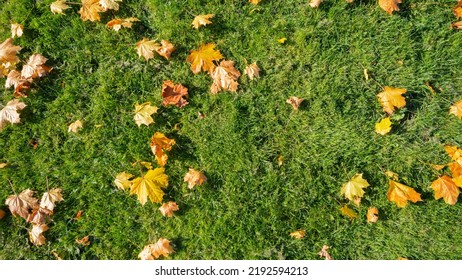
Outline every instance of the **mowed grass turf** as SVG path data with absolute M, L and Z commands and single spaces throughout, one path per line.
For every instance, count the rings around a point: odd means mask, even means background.
M 462 203 L 451 206 L 434 199 L 430 184 L 444 172 L 433 170 L 432 165 L 450 162 L 443 145 L 462 145 L 462 120 L 448 114 L 450 105 L 462 98 L 462 33 L 449 28 L 457 20 L 451 11 L 455 0 L 402 0 L 401 11 L 389 16 L 374 1 L 324 1 L 318 10 L 310 8 L 307 0 L 264 0 L 257 7 L 244 0 L 124 0 L 119 11 L 103 13 L 101 22 L 82 22 L 76 4 L 63 15 L 53 15 L 48 7 L 52 1 L 5 0 L 0 5 L 0 41 L 9 37 L 10 21 L 22 23 L 25 28 L 24 35 L 13 42 L 23 48 L 19 55 L 24 62 L 33 53 L 42 53 L 53 68 L 50 76 L 37 80 L 21 114 L 21 125 L 7 126 L 0 134 L 0 161 L 10 165 L 0 171 L 0 202 L 13 193 L 8 181 L 12 182 L 17 193 L 29 187 L 40 195 L 47 190 L 46 177 L 52 187 L 63 188 L 64 201 L 57 204 L 45 246 L 35 247 L 28 240 L 28 226 L 22 218 L 13 218 L 4 205 L 7 216 L 0 221 L 0 259 L 54 259 L 53 252 L 65 259 L 135 259 L 144 246 L 162 237 L 170 240 L 176 250 L 171 259 L 318 259 L 317 253 L 325 243 L 334 259 L 459 259 L 462 254 Z M 176 141 L 165 168 L 170 182 L 163 201 L 174 200 L 181 209 L 171 218 L 162 217 L 158 210 L 159 204 L 147 203 L 142 207 L 136 197 L 117 189 L 113 182 L 116 174 L 123 171 L 139 174 L 138 168 L 130 165 L 137 160 L 155 162 L 149 146 L 150 138 L 158 130 Z M 257 62 L 262 70 L 261 78 L 252 81 L 241 75 L 238 93 L 210 94 L 211 78 L 204 73 L 193 75 L 186 60 L 190 51 L 206 43 L 215 43 L 226 59 L 234 61 L 242 73 L 247 63 Z M 163 80 L 172 80 L 189 88 L 189 104 L 183 108 L 163 107 L 154 115 L 155 125 L 137 127 L 133 119 L 134 104 L 149 101 L 160 108 Z M 406 88 L 406 108 L 397 112 L 391 133 L 383 136 L 374 133 L 374 125 L 385 116 L 376 96 L 384 86 Z M 342 215 L 339 210 L 348 201 L 340 195 L 340 186 L 357 173 L 362 173 L 370 184 L 359 208 L 350 205 L 360 216 L 354 221 Z M 399 181 L 416 189 L 424 200 L 401 209 L 387 199 L 387 169 L 400 174 Z M 159 57 L 146 61 L 138 56 L 134 47 L 143 37 L 169 40 L 177 48 L 169 61 Z M 104 24 L 112 18 L 133 16 L 141 19 L 132 29 L 110 30 Z M 189 190 L 183 179 L 189 168 L 203 171 L 208 179 L 207 183 Z M 211 25 L 195 30 L 190 26 L 195 14 L 216 14 Z M 365 215 L 370 206 L 378 207 L 380 218 L 376 224 L 368 224 Z M 294 111 L 286 101 L 291 95 L 306 99 L 300 110 Z M 76 134 L 66 132 L 68 124 L 81 119 L 85 127 Z M 306 229 L 306 237 L 300 240 L 289 237 L 289 233 L 298 229 Z M 91 246 L 84 247 L 74 241 L 87 235 L 91 235 Z M 1 104 L 12 99 L 12 90 L 2 90 Z M 80 209 L 84 213 L 78 221 L 72 219 Z M 371 78 L 367 81 L 362 73 L 366 68 Z M 39 142 L 36 149 L 30 144 L 31 140 Z M 427 81 L 435 90 L 433 94 L 426 85 Z M 280 154 L 283 158 L 282 166 L 277 165 Z M 276 40 L 286 37 L 284 45 Z

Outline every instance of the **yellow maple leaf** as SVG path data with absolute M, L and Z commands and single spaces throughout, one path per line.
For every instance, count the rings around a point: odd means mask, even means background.
M 24 26 L 20 24 L 16 23 L 11 23 L 11 30 L 12 38 L 17 37 L 21 37 L 23 34 L 23 30 Z
M 252 64 L 246 66 L 245 71 L 244 69 L 244 74 L 248 75 L 249 79 L 252 80 L 255 78 L 258 78 L 259 76 L 260 69 L 256 63 L 252 63 Z
M 5 63 L 16 64 L 18 61 L 19 63 L 19 59 L 16 55 L 22 48 L 18 46 L 13 45 L 13 38 L 9 38 L 4 41 L 4 42 L 0 44 L 0 65 L 1 63 Z
M 202 70 L 211 73 L 214 71 L 216 66 L 213 62 L 222 59 L 223 57 L 219 50 L 214 50 L 216 44 L 211 43 L 203 45 L 197 50 L 193 50 L 187 58 L 186 61 L 192 64 L 190 68 L 194 74 L 198 73 Z
M 209 19 L 214 17 L 214 14 L 207 14 L 205 15 L 199 15 L 195 17 L 192 23 L 193 27 L 196 29 L 198 29 L 201 25 L 204 26 L 208 24 L 212 24 L 212 23 Z
M 178 205 L 174 202 L 172 201 L 170 201 L 166 203 L 163 203 L 159 210 L 163 216 L 170 217 L 172 217 L 174 211 L 178 211 L 179 209 Z
M 391 122 L 390 117 L 389 117 L 382 119 L 380 122 L 375 124 L 375 132 L 379 134 L 384 135 L 390 132 L 391 130 Z
M 306 230 L 297 230 L 295 231 L 291 233 L 290 232 L 290 237 L 292 237 L 296 239 L 300 239 L 304 237 L 305 237 L 306 234 Z
M 346 216 L 350 218 L 350 219 L 354 219 L 358 217 L 358 214 L 356 213 L 346 205 L 345 205 L 341 208 L 340 209 L 341 213 Z
M 191 168 L 189 168 L 189 170 L 187 174 L 186 174 L 184 178 L 184 182 L 188 182 L 188 188 L 191 189 L 196 185 L 202 185 L 205 181 L 206 183 L 207 179 L 206 176 L 202 173 Z
M 99 13 L 104 11 L 104 10 L 99 1 L 100 0 L 82 0 L 82 6 L 78 13 L 80 14 L 82 20 L 85 21 L 89 20 L 92 21 L 100 21 L 100 17 Z
M 79 129 L 83 128 L 83 125 L 81 121 L 79 120 L 76 121 L 72 123 L 68 126 L 68 132 L 70 132 L 77 133 Z
M 167 138 L 163 133 L 159 132 L 155 132 L 155 133 L 151 139 L 150 146 L 153 154 L 154 154 L 157 161 L 160 166 L 164 166 L 168 159 L 168 157 L 166 153 L 165 155 L 165 151 L 170 151 L 175 144 L 175 140 Z
M 350 181 L 342 185 L 341 192 L 341 194 L 345 195 L 345 197 L 351 201 L 355 201 L 357 198 L 361 198 L 365 195 L 363 194 L 365 193 L 363 189 L 368 187 L 369 186 L 370 186 L 368 182 L 364 179 L 363 180 L 362 174 L 355 174 L 350 180 Z
M 459 101 L 455 103 L 450 107 L 449 114 L 453 114 L 454 115 L 460 119 L 462 118 L 462 100 Z
M 368 209 L 367 216 L 366 214 L 368 223 L 373 223 L 377 222 L 378 218 L 379 218 L 378 213 L 378 209 L 375 207 L 371 207 Z
M 392 180 L 389 180 L 389 188 L 387 194 L 388 200 L 396 203 L 398 207 L 402 208 L 406 206 L 408 202 L 408 200 L 413 202 L 415 203 L 422 200 L 419 193 L 417 193 L 414 189 L 410 187 Z
M 125 172 L 121 172 L 116 175 L 116 179 L 114 180 L 114 184 L 121 190 L 123 190 L 129 188 L 131 188 L 130 187 L 132 183 L 130 180 L 134 175 Z
M 436 200 L 443 198 L 446 203 L 451 205 L 455 205 L 457 201 L 460 192 L 457 186 L 453 180 L 449 176 L 445 175 L 443 175 L 443 176 L 432 182 L 431 186 L 434 191 L 435 191 L 434 196 Z
M 70 8 L 70 6 L 66 5 L 66 0 L 58 0 L 50 4 L 50 9 L 53 14 L 64 14 L 64 12 L 63 11 Z
M 406 104 L 405 98 L 401 95 L 406 93 L 407 91 L 406 89 L 398 88 L 396 88 L 385 86 L 383 91 L 381 92 L 377 95 L 380 102 L 383 108 L 383 111 L 389 113 L 387 114 L 391 114 L 394 112 L 395 108 L 401 108 L 405 106 Z
M 248 0 L 250 3 L 255 5 L 259 4 L 262 0 Z
M 136 45 L 135 49 L 136 49 L 139 56 L 139 57 L 143 56 L 146 60 L 152 59 L 154 56 L 154 51 L 155 51 L 161 47 L 160 44 L 153 40 L 150 40 L 146 38 L 143 38 L 142 40 L 136 43 Z
M 148 126 L 152 123 L 154 123 L 154 119 L 150 116 L 153 114 L 157 112 L 158 108 L 155 106 L 150 106 L 151 102 L 147 102 L 140 104 L 136 103 L 134 112 L 135 112 L 134 118 L 135 122 L 138 126 L 138 127 L 142 125 L 143 124 L 147 126 Z
M 394 11 L 399 11 L 399 8 L 397 4 L 401 3 L 401 0 L 379 0 L 379 6 L 389 14 L 391 15 L 393 12 Z
M 164 195 L 162 188 L 166 188 L 168 185 L 168 176 L 164 172 L 164 168 L 156 168 L 147 172 L 144 176 L 133 179 L 132 183 L 130 187 L 130 194 L 136 194 L 141 204 L 144 205 L 147 201 L 148 196 L 152 203 L 161 203 Z
M 117 32 L 123 27 L 127 28 L 131 28 L 133 24 L 133 22 L 137 22 L 141 21 L 139 19 L 134 17 L 129 17 L 131 18 L 118 19 L 114 19 L 108 22 L 106 25 L 109 28 L 111 28 Z
M 239 84 L 237 81 L 241 74 L 238 70 L 234 68 L 234 62 L 229 60 L 222 60 L 220 65 L 216 67 L 211 76 L 213 80 L 213 83 L 211 87 L 211 94 L 215 94 L 223 90 L 227 91 L 236 92 Z
M 309 5 L 310 7 L 314 8 L 318 8 L 321 3 L 323 0 L 310 0 Z

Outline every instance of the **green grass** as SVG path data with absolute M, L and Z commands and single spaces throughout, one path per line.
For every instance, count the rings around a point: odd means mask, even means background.
M 52 187 L 62 187 L 65 200 L 56 206 L 45 246 L 35 247 L 28 240 L 28 225 L 21 219 L 8 215 L 0 221 L 0 259 L 53 259 L 53 250 L 66 259 L 136 259 L 143 246 L 162 237 L 170 239 L 176 249 L 171 259 L 317 259 L 317 253 L 325 243 L 335 259 L 459 259 L 462 254 L 461 202 L 453 206 L 434 200 L 430 183 L 441 175 L 430 164 L 443 164 L 449 161 L 442 147 L 447 144 L 462 146 L 462 121 L 448 114 L 450 105 L 462 98 L 462 33 L 448 28 L 456 20 L 451 11 L 454 0 L 403 0 L 400 12 L 390 16 L 380 9 L 375 1 L 357 0 L 352 5 L 342 1 L 326 0 L 319 9 L 311 9 L 305 0 L 265 0 L 256 7 L 243 0 L 124 0 L 119 11 L 105 13 L 100 23 L 82 22 L 75 5 L 63 15 L 53 15 L 49 9 L 50 0 L 5 0 L 0 6 L 0 42 L 8 38 L 10 21 L 24 23 L 25 35 L 14 42 L 24 48 L 19 55 L 24 61 L 32 53 L 42 53 L 54 69 L 50 75 L 34 84 L 30 97 L 23 100 L 28 106 L 21 114 L 22 124 L 5 128 L 0 134 L 0 162 L 8 162 L 10 167 L 0 170 L 0 202 L 13 193 L 7 180 L 12 181 L 17 192 L 30 187 L 41 195 L 46 189 L 46 177 Z M 157 204 L 140 205 L 135 196 L 119 191 L 113 183 L 116 174 L 123 171 L 138 173 L 131 163 L 140 160 L 155 162 L 149 147 L 149 138 L 158 130 L 178 142 L 169 155 L 166 172 L 170 178 L 165 200 L 175 200 L 181 209 L 173 218 L 161 217 Z M 252 81 L 242 75 L 238 93 L 209 94 L 211 79 L 205 74 L 193 75 L 186 60 L 189 51 L 213 41 L 226 59 L 233 60 L 242 72 L 247 62 L 257 62 L 262 70 L 261 78 Z M 189 105 L 183 108 L 162 107 L 155 116 L 156 124 L 138 128 L 133 120 L 134 104 L 149 101 L 160 107 L 162 82 L 170 79 L 189 88 Z M 374 134 L 374 124 L 385 116 L 376 96 L 383 86 L 407 88 L 406 108 L 388 136 Z M 370 184 L 358 212 L 360 217 L 353 221 L 341 215 L 339 208 L 347 202 L 340 194 L 340 186 L 357 173 L 363 173 Z M 400 174 L 400 181 L 421 193 L 424 201 L 401 209 L 387 200 L 386 169 Z M 177 48 L 170 61 L 157 57 L 147 62 L 136 54 L 134 44 L 144 37 L 170 40 Z M 190 191 L 182 180 L 189 167 L 204 171 L 209 181 Z M 104 23 L 115 17 L 137 16 L 142 22 L 117 32 L 108 29 Z M 192 15 L 214 13 L 213 25 L 196 30 L 191 29 Z M 377 224 L 367 224 L 365 215 L 369 206 L 378 207 L 381 216 Z M 291 96 L 306 98 L 302 109 L 296 112 L 284 101 Z M 84 122 L 84 129 L 77 134 L 67 133 L 67 126 L 78 118 Z M 307 236 L 300 240 L 289 238 L 289 232 L 305 228 Z M 92 244 L 86 248 L 76 244 L 75 239 L 91 235 Z M 12 99 L 12 90 L 3 90 L 0 104 Z M 424 83 L 429 82 L 438 92 L 433 95 Z M 79 221 L 72 220 L 79 210 L 85 212 Z M 364 80 L 363 69 L 367 69 L 373 79 Z M 32 139 L 40 143 L 35 150 L 29 143 Z M 277 157 L 284 156 L 283 166 L 278 166 Z M 288 39 L 284 45 L 276 41 L 283 37 Z M 204 119 L 197 118 L 199 112 L 206 114 Z

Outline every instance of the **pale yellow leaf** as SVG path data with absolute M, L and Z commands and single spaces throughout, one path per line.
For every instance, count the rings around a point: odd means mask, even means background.
M 113 10 L 117 11 L 119 8 L 119 4 L 116 2 L 122 2 L 122 0 L 99 0 L 99 3 L 103 9 L 103 11 L 112 10 Z
M 323 245 L 323 246 L 320 252 L 318 252 L 319 257 L 324 258 L 326 259 L 324 260 L 331 260 L 333 259 L 328 252 L 328 249 L 330 249 L 330 247 L 326 245 Z
M 345 195 L 345 197 L 351 201 L 353 201 L 357 198 L 359 198 L 363 197 L 365 193 L 363 189 L 368 187 L 369 186 L 370 186 L 368 182 L 364 179 L 363 180 L 362 174 L 355 174 L 350 180 L 350 181 L 342 185 L 341 192 L 341 194 Z
M 18 61 L 19 63 L 19 59 L 16 55 L 22 48 L 18 46 L 13 45 L 13 38 L 9 38 L 4 41 L 4 42 L 0 44 L 0 63 L 7 63 L 16 64 Z
M 150 40 L 146 38 L 143 38 L 142 40 L 136 43 L 136 49 L 139 56 L 139 57 L 143 56 L 146 60 L 152 59 L 154 56 L 154 51 L 155 51 L 161 47 L 161 45 L 155 41 L 154 40 Z
M 319 6 L 323 0 L 310 0 L 309 5 L 310 7 L 315 8 L 319 7 Z
M 390 117 L 388 117 L 383 119 L 378 123 L 376 123 L 375 128 L 375 132 L 379 134 L 384 135 L 390 132 L 391 130 L 391 122 Z
M 26 107 L 25 103 L 21 102 L 17 99 L 12 99 L 14 100 L 9 101 L 4 108 L 0 110 L 0 133 L 4 127 L 8 123 L 15 124 L 20 123 L 20 116 L 18 112 Z
M 12 38 L 17 37 L 21 37 L 23 34 L 23 30 L 24 26 L 20 24 L 16 23 L 11 23 L 11 30 Z
M 204 26 L 208 24 L 212 24 L 212 23 L 209 19 L 214 17 L 214 14 L 207 14 L 205 15 L 199 15 L 195 17 L 192 23 L 193 27 L 196 29 L 198 29 L 201 25 Z
M 252 64 L 246 66 L 245 71 L 244 69 L 244 74 L 248 75 L 249 79 L 252 80 L 259 77 L 260 69 L 256 63 L 252 63 Z
M 292 237 L 296 239 L 300 239 L 304 237 L 305 237 L 306 234 L 306 230 L 297 230 L 295 231 L 291 233 L 290 232 L 290 237 Z
M 54 188 L 44 193 L 42 196 L 40 204 L 40 208 L 41 207 L 53 212 L 55 205 L 56 202 L 64 201 L 61 193 L 62 189 L 58 188 Z
M 44 236 L 43 237 L 43 232 L 47 231 L 48 230 L 48 226 L 45 224 L 34 224 L 32 229 L 29 233 L 30 240 L 34 245 L 39 246 L 44 245 L 46 240 Z
M 51 2 L 50 8 L 52 13 L 55 14 L 64 14 L 64 12 L 63 11 L 70 8 L 70 6 L 66 5 L 66 0 L 58 0 L 52 3 Z
M 303 98 L 299 98 L 295 96 L 293 96 L 286 100 L 286 103 L 292 105 L 293 109 L 297 111 L 305 99 Z
M 147 126 L 148 126 L 152 123 L 154 123 L 154 119 L 150 116 L 153 114 L 157 112 L 158 108 L 155 106 L 150 106 L 151 102 L 147 102 L 140 104 L 136 103 L 134 113 L 135 113 L 134 118 L 135 122 L 138 126 L 138 127 L 142 125 L 143 124 Z
M 77 133 L 79 129 L 83 128 L 83 125 L 81 121 L 79 120 L 76 121 L 72 123 L 68 126 L 68 132 L 70 132 Z

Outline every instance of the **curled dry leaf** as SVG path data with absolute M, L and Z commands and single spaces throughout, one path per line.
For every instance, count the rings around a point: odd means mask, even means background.
M 306 234 L 306 230 L 297 230 L 295 231 L 291 233 L 290 232 L 290 237 L 292 237 L 296 239 L 300 239 L 304 237 L 305 237 Z
M 282 166 L 284 161 L 284 157 L 281 155 L 280 154 L 277 158 L 278 166 Z
M 16 99 L 9 101 L 4 108 L 0 110 L 0 133 L 7 123 L 16 124 L 20 122 L 20 116 L 18 112 L 26 107 L 25 103 L 19 101 L 19 100 Z
M 389 114 L 392 114 L 395 110 L 395 108 L 401 108 L 405 106 L 406 104 L 405 98 L 401 95 L 406 93 L 407 91 L 406 89 L 400 88 L 394 88 L 386 86 L 385 85 L 383 93 L 382 91 L 377 95 L 380 102 L 383 108 L 383 111 Z
M 122 2 L 122 0 L 99 0 L 99 2 L 104 11 L 111 10 L 115 10 L 116 12 L 119 8 L 119 4 L 116 2 Z
M 318 8 L 321 3 L 323 0 L 310 0 L 309 5 L 310 7 L 314 8 Z
M 34 54 L 29 57 L 29 58 L 26 65 L 24 65 L 22 70 L 21 73 L 21 78 L 26 79 L 34 79 L 38 77 L 42 77 L 47 75 L 52 69 L 52 68 L 45 65 L 47 58 L 40 54 Z
M 160 166 L 164 166 L 166 163 L 168 159 L 168 157 L 165 153 L 165 151 L 170 151 L 175 144 L 175 140 L 167 138 L 164 134 L 160 132 L 156 132 L 151 139 L 150 146 L 153 154 L 154 154 L 157 161 Z
M 401 208 L 405 207 L 408 203 L 408 201 L 411 201 L 415 203 L 419 201 L 422 201 L 420 194 L 418 193 L 412 188 L 405 185 L 392 180 L 389 180 L 389 188 L 387 194 L 388 200 L 397 204 L 397 206 Z
M 19 216 L 25 219 L 27 219 L 30 210 L 38 207 L 38 200 L 33 197 L 35 192 L 29 189 L 23 191 L 18 195 L 11 195 L 6 199 L 5 204 L 8 205 L 11 212 L 14 216 Z
M 100 21 L 100 17 L 99 13 L 104 11 L 104 10 L 99 1 L 101 0 L 82 0 L 82 6 L 78 13 L 80 14 L 82 20 L 85 21 L 89 20 L 93 22 L 94 21 Z
M 188 88 L 187 88 L 180 84 L 174 85 L 174 83 L 170 80 L 164 82 L 162 86 L 162 96 L 163 100 L 162 102 L 162 106 L 173 105 L 179 107 L 177 108 L 181 108 L 188 104 L 188 100 L 187 102 L 183 97 L 188 97 Z
M 174 252 L 174 251 L 170 243 L 170 241 L 164 238 L 160 238 L 155 244 L 150 244 L 145 246 L 138 256 L 141 260 L 150 260 L 157 259 L 162 256 L 166 257 L 170 254 Z
M 164 193 L 162 189 L 168 187 L 168 176 L 164 172 L 164 168 L 156 168 L 156 169 L 148 171 L 144 176 L 133 179 L 130 188 L 130 194 L 136 194 L 141 204 L 144 205 L 147 201 L 148 196 L 152 203 L 158 203 L 162 202 L 163 197 Z
M 320 252 L 318 252 L 318 254 L 320 258 L 325 258 L 325 260 L 332 260 L 332 258 L 328 252 L 328 249 L 330 249 L 330 247 L 326 245 L 323 245 L 323 246 Z
M 23 34 L 23 25 L 16 23 L 11 23 L 11 30 L 12 38 L 17 37 L 21 37 Z
M 290 97 L 290 98 L 286 100 L 286 103 L 290 104 L 290 106 L 291 104 L 294 110 L 298 110 L 299 107 L 305 99 L 304 98 L 300 98 L 294 96 Z
M 340 209 L 341 213 L 346 216 L 350 218 L 350 219 L 354 219 L 358 217 L 358 214 L 356 213 L 346 205 L 345 205 L 341 208 Z
M 150 116 L 153 114 L 157 112 L 158 108 L 155 106 L 150 106 L 151 102 L 147 102 L 140 104 L 136 103 L 135 106 L 135 113 L 134 118 L 135 122 L 138 126 L 138 127 L 142 125 L 143 124 L 147 126 L 148 126 L 152 123 L 154 123 L 154 119 Z
M 443 198 L 445 202 L 446 203 L 450 205 L 455 205 L 458 199 L 459 194 L 460 192 L 458 187 L 454 181 L 448 176 L 447 175 L 443 175 L 443 176 L 432 182 L 431 186 L 435 193 L 434 194 L 434 198 L 437 200 L 441 198 Z
M 248 75 L 249 79 L 252 80 L 255 78 L 258 78 L 259 76 L 260 69 L 256 63 L 253 63 L 245 67 L 244 74 Z
M 129 17 L 131 18 L 119 19 L 114 19 L 108 22 L 106 25 L 109 28 L 111 28 L 117 32 L 123 27 L 127 28 L 131 28 L 133 24 L 133 22 L 137 22 L 140 21 L 139 19 L 134 17 Z
M 202 173 L 191 168 L 190 168 L 188 172 L 185 176 L 183 181 L 188 183 L 188 188 L 190 189 L 194 188 L 194 186 L 198 185 L 202 185 L 203 183 L 207 181 L 207 180 L 206 176 Z
M 50 211 L 44 208 L 40 207 L 34 209 L 33 210 L 28 216 L 26 220 L 26 222 L 28 222 L 34 224 L 45 224 L 51 220 L 52 211 Z
M 453 114 L 454 115 L 460 119 L 462 118 L 462 100 L 459 101 L 453 104 L 450 108 L 449 114 Z
M 47 225 L 45 224 L 34 224 L 31 231 L 29 232 L 29 236 L 30 240 L 34 245 L 39 246 L 44 245 L 46 240 L 44 236 L 43 237 L 43 232 L 47 231 L 49 229 Z
M 154 51 L 161 47 L 160 46 L 159 42 L 158 44 L 155 40 L 150 40 L 146 38 L 143 38 L 142 40 L 136 43 L 136 45 L 135 49 L 136 49 L 139 56 L 139 57 L 143 56 L 146 60 L 152 59 L 154 56 Z
M 116 175 L 116 180 L 115 178 L 114 183 L 120 190 L 124 190 L 130 188 L 132 183 L 130 180 L 134 175 L 124 172 L 122 172 Z
M 9 38 L 4 41 L 4 42 L 0 44 L 0 63 L 7 63 L 16 64 L 18 61 L 19 63 L 19 59 L 16 55 L 22 48 L 18 46 L 13 45 L 13 38 Z
M 379 6 L 389 14 L 391 15 L 393 12 L 394 11 L 399 11 L 399 8 L 397 4 L 402 3 L 401 0 L 379 0 Z
M 193 50 L 187 58 L 186 61 L 192 64 L 191 65 L 190 68 L 194 74 L 198 73 L 202 70 L 206 72 L 212 73 L 215 69 L 214 61 L 217 61 L 223 58 L 223 57 L 219 50 L 215 50 L 215 44 L 209 43 L 210 44 L 203 45 L 197 50 Z
M 44 193 L 42 196 L 40 204 L 40 208 L 44 208 L 50 211 L 53 211 L 56 203 L 64 200 L 61 193 L 63 189 L 59 188 L 54 188 Z
M 453 27 L 451 28 L 458 29 L 462 29 L 462 21 L 458 21 L 460 22 L 456 22 L 451 25 Z
M 380 122 L 375 124 L 375 132 L 379 134 L 384 135 L 390 132 L 391 130 L 391 122 L 390 117 L 389 117 L 382 119 Z
M 70 6 L 66 5 L 66 0 L 59 0 L 52 3 L 51 2 L 50 8 L 52 13 L 55 14 L 64 14 L 64 12 L 63 11 L 70 8 Z
M 207 14 L 205 15 L 199 15 L 195 17 L 192 23 L 192 26 L 196 29 L 198 29 L 201 25 L 204 26 L 208 24 L 212 24 L 212 23 L 209 19 L 214 17 L 214 14 Z
M 80 239 L 76 239 L 76 243 L 83 246 L 89 246 L 91 244 L 90 240 L 90 236 L 88 235 Z
M 211 87 L 211 94 L 215 94 L 223 90 L 227 91 L 236 92 L 239 84 L 237 81 L 241 74 L 238 70 L 234 68 L 234 61 L 227 61 L 223 60 L 220 64 L 211 74 L 212 80 L 213 78 L 213 83 Z
M 81 121 L 79 120 L 76 121 L 72 123 L 68 126 L 68 132 L 70 132 L 77 133 L 79 129 L 83 128 L 83 125 Z
M 365 193 L 363 189 L 368 187 L 369 186 L 370 186 L 368 182 L 364 179 L 363 180 L 362 174 L 355 174 L 350 180 L 350 181 L 342 185 L 341 192 L 341 194 L 345 195 L 345 197 L 351 201 L 355 201 L 357 198 L 361 198 L 365 195 L 363 194 Z
M 174 202 L 172 201 L 170 201 L 166 203 L 163 203 L 161 207 L 159 209 L 162 215 L 168 217 L 172 217 L 174 211 L 178 211 L 179 209 L 178 205 Z
M 370 223 L 375 223 L 377 222 L 379 217 L 378 214 L 378 209 L 375 207 L 371 207 L 368 209 L 367 216 L 367 221 Z

